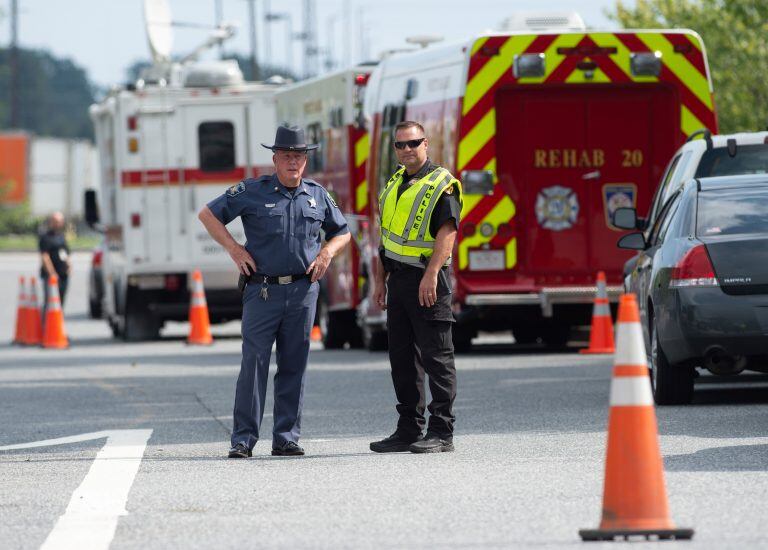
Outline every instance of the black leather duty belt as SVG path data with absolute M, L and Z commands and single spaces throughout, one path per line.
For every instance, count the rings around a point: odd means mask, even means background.
M 262 284 L 273 284 L 286 285 L 302 279 L 309 278 L 309 275 L 303 274 L 280 276 L 269 276 L 257 274 L 252 274 L 246 281 L 247 283 Z

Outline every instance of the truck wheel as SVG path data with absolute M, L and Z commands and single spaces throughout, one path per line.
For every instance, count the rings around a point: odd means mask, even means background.
M 571 328 L 570 324 L 555 322 L 551 322 L 546 325 L 543 330 L 542 339 L 547 347 L 552 350 L 563 350 L 567 348 L 567 344 L 570 336 Z
M 100 319 L 102 316 L 102 306 L 101 301 L 89 300 L 89 314 L 91 319 Z
M 364 345 L 370 352 L 379 351 L 386 351 L 388 348 L 388 335 L 387 330 L 375 329 L 366 326 L 362 331 L 362 337 Z
M 541 331 L 538 327 L 525 327 L 521 326 L 515 328 L 512 330 L 515 341 L 518 344 L 532 344 L 537 342 Z
M 123 338 L 127 341 L 134 342 L 159 339 L 160 333 L 160 323 L 148 312 L 142 312 L 128 311 L 125 316 L 123 334 Z
M 658 341 L 658 332 L 655 319 L 652 319 L 651 350 L 651 368 L 649 372 L 654 400 L 657 404 L 662 405 L 687 404 L 691 402 L 693 396 L 694 380 L 694 368 L 688 365 L 675 365 L 669 363 Z
M 459 353 L 465 353 L 471 351 L 472 347 L 472 340 L 474 336 L 473 331 L 459 327 L 457 323 L 453 323 L 452 332 L 452 337 L 454 352 Z

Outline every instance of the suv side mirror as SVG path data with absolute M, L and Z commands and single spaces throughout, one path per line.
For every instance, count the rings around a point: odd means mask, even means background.
M 85 220 L 89 226 L 93 227 L 94 225 L 98 224 L 100 220 L 97 201 L 96 191 L 92 189 L 89 189 L 84 192 L 84 208 Z
M 637 229 L 638 220 L 635 208 L 621 207 L 614 212 L 613 221 L 613 225 L 618 228 L 632 230 Z
M 639 232 L 635 232 L 623 236 L 618 240 L 617 245 L 618 247 L 623 249 L 638 250 L 644 250 L 647 248 L 645 240 L 643 234 Z

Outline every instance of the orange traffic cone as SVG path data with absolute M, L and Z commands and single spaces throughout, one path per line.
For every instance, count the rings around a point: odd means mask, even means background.
M 63 314 L 58 286 L 58 277 L 55 275 L 51 275 L 48 281 L 48 299 L 46 307 L 45 320 L 43 332 L 42 346 L 45 348 L 52 348 L 63 349 L 69 347 L 69 342 L 65 332 Z
M 316 342 L 321 341 L 322 337 L 322 332 L 319 326 L 318 325 L 314 325 L 311 330 L 310 338 L 311 340 Z
M 28 300 L 25 279 L 22 275 L 19 279 L 19 291 L 17 307 L 17 313 L 13 343 L 19 345 L 24 343 L 25 337 L 28 314 Z
M 662 461 L 658 443 L 657 426 L 636 297 L 633 293 L 621 296 L 617 325 L 617 343 L 610 394 L 610 406 L 602 517 L 600 527 L 595 530 L 580 530 L 579 534 L 584 541 L 613 540 L 618 537 L 639 537 L 665 539 L 691 539 L 694 530 L 676 528 L 669 516 Z
M 41 314 L 37 297 L 37 279 L 31 276 L 27 295 L 28 301 L 28 305 L 26 323 L 25 343 L 29 345 L 40 345 L 43 339 L 43 331 Z
M 581 354 L 607 354 L 614 353 L 614 339 L 610 308 L 606 287 L 606 277 L 604 271 L 599 271 L 597 279 L 597 289 L 594 303 L 592 320 L 590 334 L 589 348 L 580 350 Z
M 204 345 L 210 345 L 213 341 L 210 329 L 210 322 L 203 284 L 202 276 L 200 270 L 195 270 L 193 274 L 193 289 L 191 298 L 189 314 L 190 332 L 187 341 L 188 344 Z

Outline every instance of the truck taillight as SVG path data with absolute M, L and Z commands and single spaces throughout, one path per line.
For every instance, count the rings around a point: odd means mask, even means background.
M 179 276 L 170 274 L 165 276 L 165 289 L 172 292 L 179 290 L 181 284 L 181 280 Z
M 101 267 L 103 258 L 103 251 L 99 250 L 95 250 L 93 254 L 92 259 L 92 267 Z
M 359 86 L 363 86 L 367 84 L 368 80 L 369 80 L 370 74 L 360 73 L 362 74 L 357 74 L 355 77 L 355 84 Z
M 698 245 L 688 251 L 673 269 L 670 282 L 670 288 L 705 287 L 717 287 L 718 284 L 711 261 L 704 245 Z
M 127 117 L 127 127 L 129 131 L 136 131 L 137 129 L 137 117 L 135 116 L 131 116 Z
M 136 228 L 140 227 L 141 225 L 141 215 L 138 213 L 132 213 L 130 218 L 131 220 L 131 227 Z
M 476 234 L 477 228 L 476 224 L 472 223 L 467 223 L 462 225 L 462 236 L 465 237 L 470 237 Z
M 497 228 L 497 234 L 499 237 L 506 238 L 511 236 L 513 232 L 510 223 L 500 223 Z
M 138 139 L 134 137 L 128 139 L 128 149 L 130 153 L 137 153 L 138 151 Z

